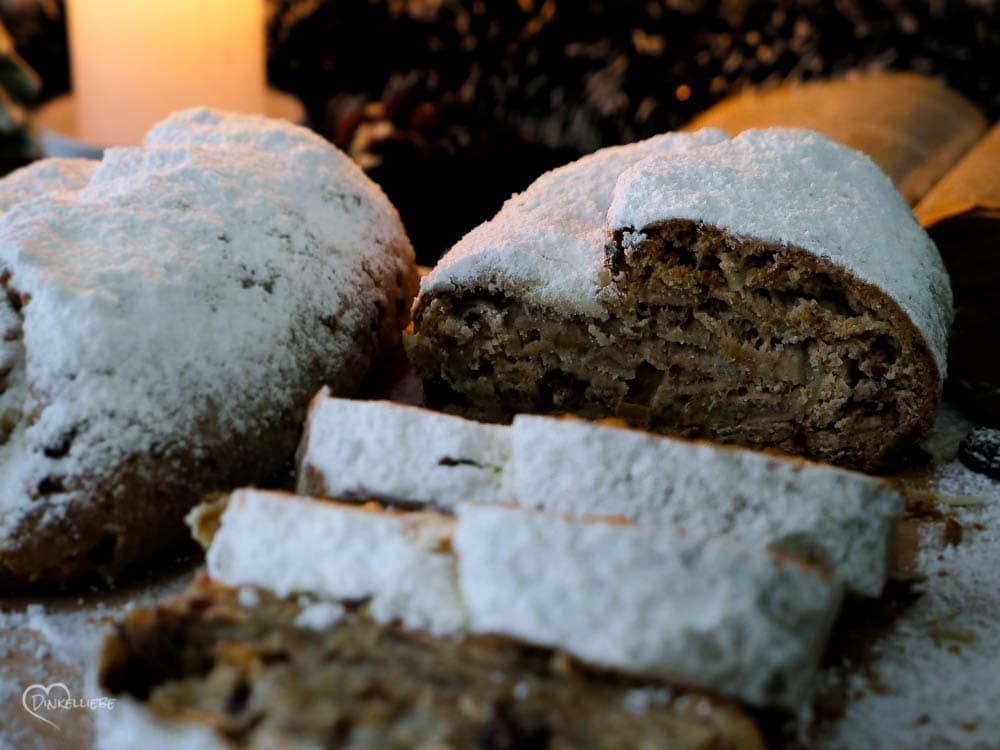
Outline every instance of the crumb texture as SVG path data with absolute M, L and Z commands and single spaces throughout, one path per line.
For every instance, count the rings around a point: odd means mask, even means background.
M 811 131 L 775 128 L 747 131 L 731 140 L 668 159 L 648 158 L 625 171 L 618 180 L 608 217 L 610 231 L 635 230 L 672 220 L 687 220 L 717 227 L 737 239 L 750 238 L 762 243 L 799 248 L 828 261 L 881 290 L 901 307 L 926 340 L 943 380 L 946 369 L 947 336 L 951 318 L 952 297 L 948 277 L 939 253 L 887 176 L 868 157 Z
M 87 569 L 113 569 L 182 533 L 181 517 L 203 492 L 264 479 L 290 457 L 307 400 L 324 381 L 342 393 L 354 388 L 379 347 L 399 336 L 415 281 L 412 251 L 393 206 L 348 158 L 303 128 L 262 118 L 201 110 L 178 113 L 152 129 L 143 147 L 110 149 L 97 167 L 74 160 L 45 161 L 7 178 L 0 197 L 10 208 L 0 221 L 0 268 L 4 290 L 3 440 L 0 444 L 0 576 L 65 578 Z M 12 205 L 4 196 L 25 186 L 31 200 Z
M 615 416 L 652 430 L 746 445 L 768 447 L 864 469 L 878 468 L 930 430 L 944 375 L 946 336 L 952 313 L 950 288 L 938 252 L 886 178 L 869 159 L 811 132 L 772 129 L 646 157 L 619 173 L 603 229 L 603 264 L 580 269 L 591 281 L 576 286 L 587 303 L 540 291 L 555 268 L 516 262 L 542 279 L 530 293 L 473 271 L 455 279 L 449 288 L 426 284 L 415 306 L 415 332 L 406 342 L 431 404 L 489 420 L 505 421 L 522 412 L 573 412 L 592 418 Z M 540 240 L 521 249 L 547 259 L 555 250 Z M 533 236 L 544 237 L 555 223 L 536 214 Z M 502 211 L 492 227 L 498 249 L 505 222 Z M 445 276 L 456 269 L 447 255 L 439 269 Z M 523 222 L 511 218 L 511 232 L 524 233 Z M 497 263 L 512 260 L 507 250 L 496 250 Z
M 118 697 L 122 708 L 106 712 L 103 749 L 175 746 L 149 743 L 169 729 L 189 747 L 334 747 L 397 750 L 437 747 L 506 750 L 513 748 L 587 748 L 594 749 L 668 747 L 677 750 L 757 750 L 765 745 L 751 719 L 724 700 L 588 670 L 544 650 L 527 648 L 502 638 L 457 639 L 434 638 L 370 620 L 355 612 L 347 612 L 337 623 L 320 628 L 300 626 L 302 615 L 318 605 L 307 597 L 277 598 L 263 590 L 251 606 L 233 589 L 202 581 L 181 597 L 129 614 L 103 645 L 100 685 Z

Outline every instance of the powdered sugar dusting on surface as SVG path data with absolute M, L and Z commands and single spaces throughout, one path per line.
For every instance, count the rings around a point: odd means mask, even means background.
M 214 580 L 230 586 L 262 586 L 280 595 L 303 592 L 326 600 L 366 601 L 369 614 L 378 621 L 398 620 L 408 627 L 440 634 L 468 632 L 499 633 L 566 650 L 590 661 L 642 674 L 655 674 L 740 697 L 754 704 L 799 708 L 808 700 L 810 680 L 840 602 L 840 586 L 823 574 L 726 541 L 706 541 L 666 527 L 641 527 L 540 513 L 509 506 L 463 504 L 457 518 L 428 512 L 397 513 L 274 492 L 246 489 L 233 492 L 207 553 L 207 570 Z
M 294 624 L 299 627 L 320 630 L 329 627 L 338 622 L 344 617 L 346 610 L 343 605 L 338 602 L 326 602 L 322 601 L 306 605 L 295 618 Z
M 518 415 L 513 422 L 514 485 L 518 504 L 576 515 L 597 514 L 623 516 L 635 522 L 678 526 L 699 537 L 726 536 L 755 548 L 777 548 L 789 554 L 820 560 L 852 589 L 872 597 L 881 594 L 887 573 L 890 543 L 904 504 L 900 494 L 883 482 L 863 474 L 802 460 L 788 460 L 760 452 L 674 438 L 571 419 Z
M 666 678 L 740 699 L 754 705 L 799 709 L 809 700 L 811 679 L 840 604 L 840 585 L 810 569 L 778 560 L 723 539 L 703 540 L 668 528 L 581 520 L 509 507 L 469 504 L 461 506 L 453 544 L 457 555 L 461 587 L 474 631 L 503 634 L 543 646 L 561 648 L 594 664 Z
M 207 554 L 206 565 L 211 578 L 230 586 L 262 586 L 281 596 L 305 592 L 321 597 L 355 601 L 368 600 L 368 612 L 380 623 L 399 618 L 405 625 L 437 634 L 457 632 L 466 626 L 466 614 L 458 588 L 455 559 L 446 549 L 456 521 L 450 517 L 421 512 L 402 514 L 368 510 L 352 505 L 261 490 L 240 489 L 232 495 Z
M 373 499 L 449 509 L 464 501 L 504 502 L 514 498 L 507 466 L 510 459 L 510 431 L 506 426 L 481 423 L 425 409 L 384 401 L 367 401 L 333 398 L 324 388 L 311 403 L 297 459 L 297 491 L 302 494 L 358 501 Z
M 901 616 L 890 633 L 878 642 L 871 666 L 876 682 L 859 673 L 853 675 L 846 715 L 830 727 L 818 745 L 831 750 L 921 748 L 994 748 L 1000 736 L 1000 551 L 1000 482 L 970 471 L 953 458 L 955 441 L 951 441 L 951 460 L 942 461 L 933 484 L 942 493 L 982 504 L 956 506 L 951 512 L 963 529 L 962 541 L 954 546 L 943 544 L 939 527 L 931 527 L 922 537 L 917 567 L 927 577 L 918 587 L 924 594 Z M 964 434 L 972 425 L 945 408 L 935 431 Z
M 611 230 L 642 228 L 671 219 L 686 219 L 722 228 L 738 238 L 753 238 L 781 245 L 794 246 L 828 260 L 862 280 L 879 288 L 896 301 L 924 336 L 943 376 L 946 369 L 947 337 L 952 315 L 952 297 L 949 282 L 939 253 L 889 179 L 868 157 L 811 131 L 775 128 L 747 131 L 731 140 L 680 153 L 669 159 L 650 157 L 620 175 L 607 217 Z
M 89 484 L 133 455 L 158 454 L 168 464 L 180 445 L 206 459 L 231 437 L 265 431 L 298 403 L 303 388 L 315 388 L 316 363 L 323 363 L 328 379 L 346 388 L 359 379 L 379 341 L 395 323 L 391 291 L 399 279 L 414 274 L 412 252 L 395 210 L 382 193 L 347 157 L 304 128 L 258 117 L 222 114 L 203 109 L 179 113 L 153 129 L 144 147 L 110 149 L 87 181 L 88 167 L 73 161 L 44 162 L 33 170 L 40 184 L 61 186 L 43 198 L 14 206 L 0 221 L 0 268 L 10 274 L 9 286 L 30 301 L 22 307 L 25 390 L 16 429 L 0 450 L 0 473 L 5 491 L 0 499 L 0 538 L 17 536 L 22 525 L 54 522 L 88 501 Z M 47 476 L 57 476 L 64 489 L 27 501 Z M 52 447 L 72 443 L 63 456 Z
M 67 158 L 51 158 L 37 161 L 10 174 L 0 180 L 0 213 L 5 213 L 16 205 L 30 200 L 49 197 L 55 192 L 79 190 L 85 186 L 99 166 L 98 162 L 89 159 Z
M 154 581 L 145 580 L 118 590 L 94 592 L 60 598 L 48 597 L 44 604 L 10 599 L 0 602 L 0 750 L 46 750 L 53 747 L 88 748 L 92 742 L 95 712 L 81 710 L 50 715 L 61 725 L 61 732 L 52 731 L 21 708 L 22 691 L 31 684 L 65 683 L 74 699 L 97 695 L 94 670 L 100 644 L 112 620 L 119 619 L 133 606 L 155 602 L 178 593 L 189 585 L 194 563 L 181 563 L 170 570 L 159 573 Z
M 705 130 L 695 134 L 668 133 L 629 145 L 606 148 L 541 176 L 523 192 L 510 198 L 494 218 L 472 230 L 453 247 L 421 283 L 421 294 L 471 288 L 486 292 L 516 292 L 527 301 L 554 307 L 569 306 L 569 310 L 603 316 L 604 312 L 598 302 L 599 277 L 604 265 L 604 250 L 608 237 L 605 218 L 617 178 L 626 168 L 651 155 L 667 156 L 727 138 L 722 130 Z
M 594 514 L 622 516 L 636 522 L 678 526 L 700 536 L 729 536 L 751 546 L 819 558 L 855 591 L 878 597 L 886 578 L 890 544 L 903 504 L 900 494 L 883 482 L 863 474 L 801 460 L 786 460 L 754 451 L 694 442 L 583 421 L 522 414 L 514 418 L 512 427 L 482 423 L 421 408 L 386 402 L 331 398 L 325 389 L 313 399 L 299 452 L 297 489 L 300 494 L 354 501 L 371 500 L 448 510 L 464 502 L 506 502 L 579 516 Z M 387 444 L 393 446 L 392 471 L 385 470 Z

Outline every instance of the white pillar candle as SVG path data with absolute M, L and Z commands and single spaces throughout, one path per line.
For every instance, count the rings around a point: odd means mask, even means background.
M 265 35 L 263 0 L 69 0 L 68 26 L 78 137 L 101 146 L 138 144 L 150 126 L 174 110 L 203 105 L 245 112 L 263 112 L 266 104 Z

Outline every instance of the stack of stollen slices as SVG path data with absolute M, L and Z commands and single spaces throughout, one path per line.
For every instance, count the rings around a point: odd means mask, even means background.
M 865 595 L 879 595 L 902 498 L 880 480 L 837 468 L 738 449 L 700 444 L 570 419 L 519 416 L 511 427 L 488 425 L 392 403 L 340 400 L 322 393 L 313 401 L 298 459 L 299 489 L 337 497 L 337 501 L 250 489 L 235 491 L 226 502 L 202 505 L 191 520 L 207 547 L 208 574 L 223 584 L 266 588 L 280 595 L 305 592 L 334 600 L 366 601 L 370 617 L 443 636 L 471 633 L 504 635 L 535 645 L 560 649 L 589 664 L 706 689 L 760 707 L 801 709 L 841 602 L 843 588 Z M 405 509 L 347 503 L 343 499 L 382 499 Z M 390 444 L 393 470 L 384 470 Z

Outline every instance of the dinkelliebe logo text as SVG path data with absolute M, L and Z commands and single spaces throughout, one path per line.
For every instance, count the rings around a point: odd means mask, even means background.
M 40 721 L 59 731 L 58 725 L 44 714 L 52 716 L 54 712 L 78 709 L 97 710 L 114 708 L 116 698 L 100 697 L 83 699 L 74 697 L 66 684 L 61 682 L 55 682 L 47 685 L 37 684 L 28 685 L 22 693 L 22 705 L 27 712 Z

